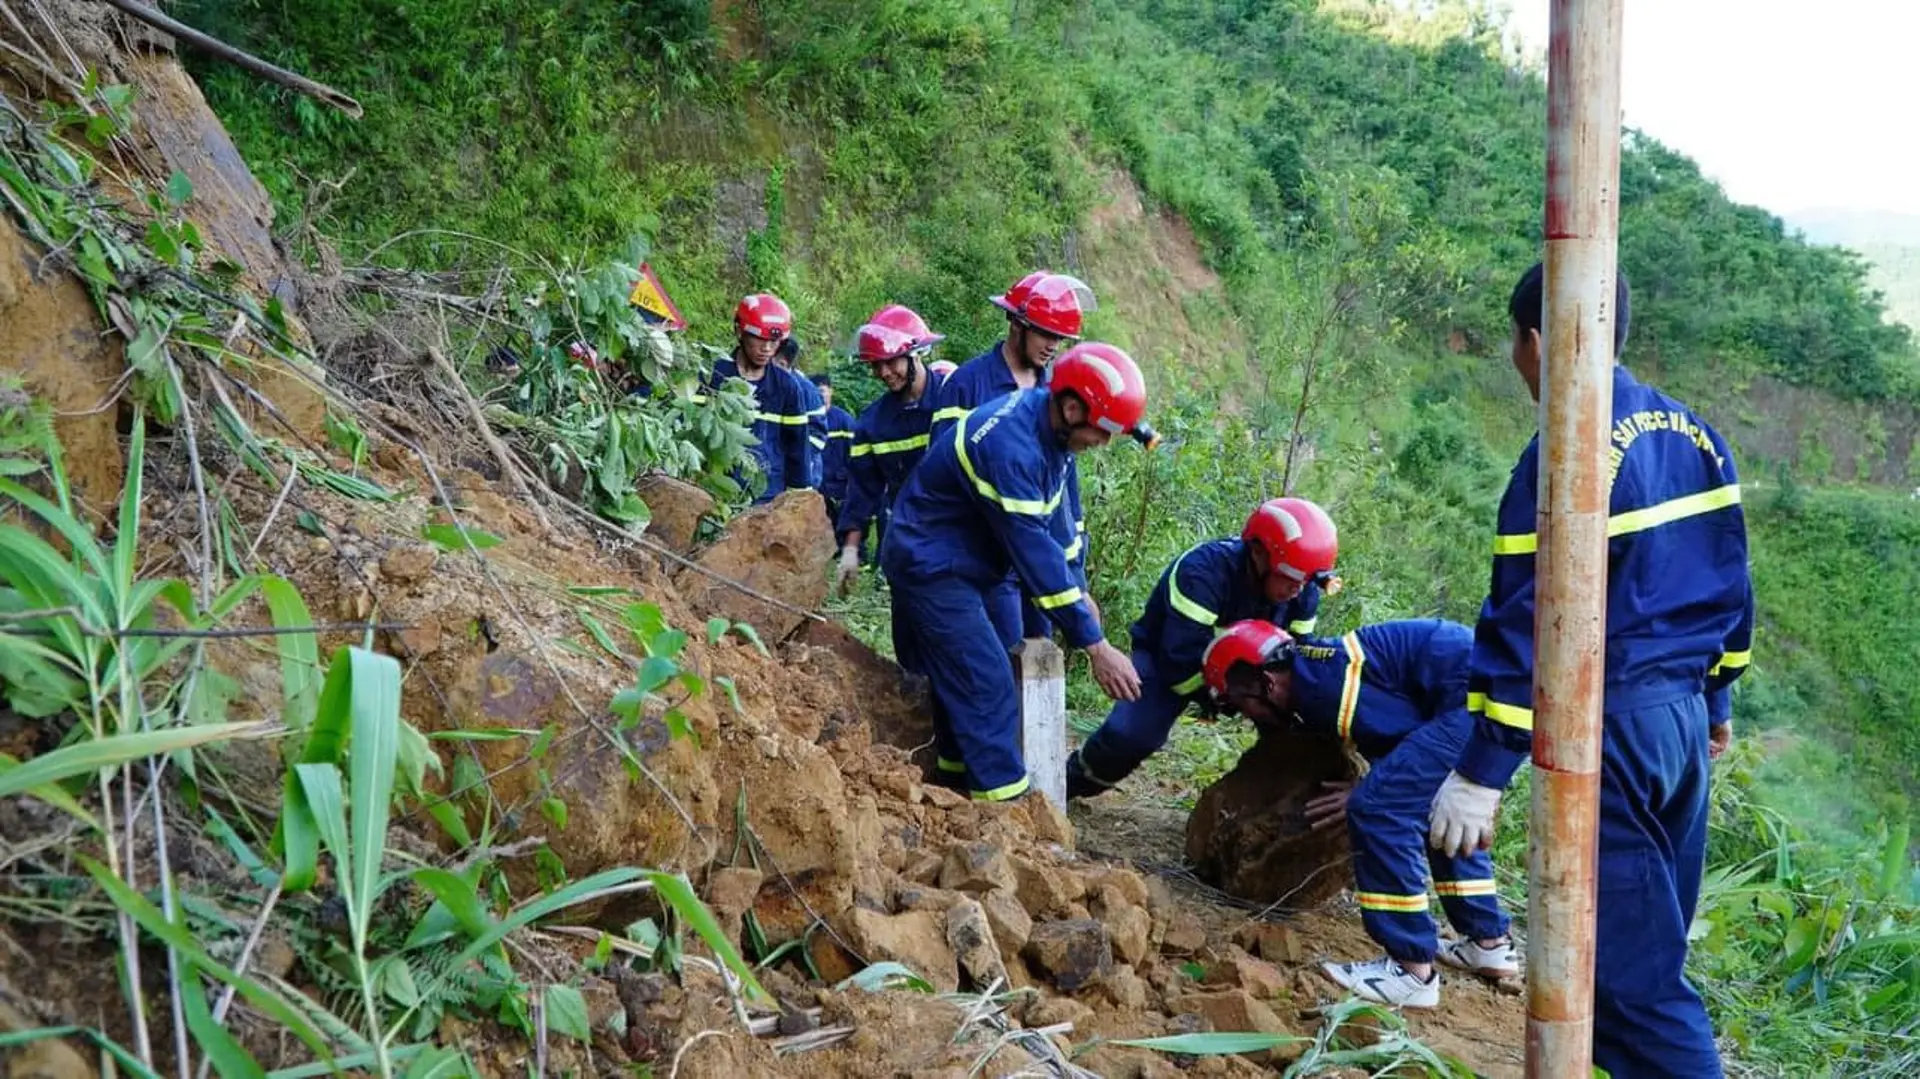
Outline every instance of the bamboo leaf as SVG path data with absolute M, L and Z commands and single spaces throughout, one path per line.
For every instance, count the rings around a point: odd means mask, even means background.
M 1196 1056 L 1229 1055 L 1262 1051 L 1298 1043 L 1311 1042 L 1311 1038 L 1301 1036 L 1244 1032 L 1223 1032 L 1219 1033 L 1199 1033 L 1114 1041 L 1109 1044 Z
M 469 541 L 475 550 L 486 550 L 503 542 L 500 537 L 475 528 L 444 524 L 430 524 L 423 527 L 422 536 L 443 551 L 452 552 L 465 551 Z M 461 538 L 464 531 L 465 541 Z
M 877 992 L 898 988 L 927 993 L 935 992 L 932 984 L 903 964 L 892 960 L 872 964 L 837 984 L 835 990 L 857 988 L 867 992 Z
M 322 675 L 319 661 L 317 636 L 312 633 L 278 634 L 275 644 L 280 656 L 283 702 L 283 721 L 291 730 L 306 731 L 313 724 Z M 269 575 L 259 578 L 259 587 L 273 623 L 279 629 L 313 625 L 312 616 L 298 589 L 282 577 Z
M 226 723 L 216 725 L 169 728 L 153 731 L 114 735 L 71 744 L 0 773 L 0 798 L 28 792 L 44 785 L 128 763 L 254 732 L 258 726 L 248 723 Z
M 135 407 L 131 428 L 131 435 L 125 468 L 125 478 L 113 550 L 113 575 L 110 579 L 118 596 L 127 597 L 133 589 L 135 574 L 143 483 L 145 429 L 143 409 Z M 132 609 L 123 609 L 119 614 L 124 618 L 134 613 Z M 116 625 L 127 624 L 116 619 Z
M 413 879 L 432 894 L 471 938 L 479 938 L 493 927 L 493 919 L 489 916 L 473 882 L 448 870 L 436 868 L 425 868 L 414 872 Z
M 689 881 L 682 875 L 650 870 L 646 874 L 665 903 L 707 943 L 721 963 L 741 981 L 751 999 L 771 1003 L 772 998 L 757 980 L 750 965 L 745 961 L 732 941 L 722 929 L 712 912 L 698 897 Z
M 230 1032 L 212 1018 L 206 999 L 199 969 L 191 962 L 184 964 L 177 987 L 187 1025 L 196 1042 L 223 1079 L 264 1079 L 264 1069 L 239 1043 Z
M 633 881 L 645 875 L 642 870 L 624 867 L 601 872 L 570 885 L 527 905 L 494 925 L 491 929 L 479 936 L 448 965 L 448 969 L 455 970 L 476 959 L 511 933 L 541 918 L 579 902 L 607 888 Z
M 67 813 L 88 826 L 97 830 L 100 826 L 95 817 L 64 789 L 56 784 L 46 784 L 25 793 Z M 18 767 L 20 761 L 8 754 L 0 753 L 0 776 Z

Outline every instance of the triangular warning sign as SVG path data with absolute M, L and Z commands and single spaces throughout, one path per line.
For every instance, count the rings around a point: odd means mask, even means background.
M 671 330 L 683 330 L 687 328 L 687 324 L 677 307 L 667 294 L 660 280 L 648 264 L 643 262 L 639 269 L 640 276 L 629 296 L 629 303 L 651 317 L 649 321 L 664 323 L 665 328 Z

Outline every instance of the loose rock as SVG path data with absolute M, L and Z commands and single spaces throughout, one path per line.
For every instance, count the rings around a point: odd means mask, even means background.
M 1252 922 L 1242 927 L 1235 933 L 1234 941 L 1248 952 L 1273 963 L 1299 964 L 1304 960 L 1304 950 L 1298 936 L 1291 927 L 1267 922 Z
M 1022 953 L 1029 962 L 1063 991 L 1072 992 L 1100 982 L 1113 970 L 1112 944 L 1104 926 L 1090 918 L 1043 923 L 1034 928 Z
M 1015 876 L 1004 853 L 996 846 L 982 842 L 955 844 L 948 849 L 939 880 L 941 887 L 968 892 L 983 893 L 1015 887 Z
M 976 989 L 984 990 L 995 984 L 1006 985 L 1007 974 L 998 946 L 981 904 L 973 898 L 962 898 L 947 911 L 947 943 L 956 955 L 960 969 Z
M 848 917 L 855 947 L 873 961 L 890 960 L 902 963 L 930 982 L 940 992 L 953 992 L 959 987 L 957 961 L 952 948 L 947 944 L 944 920 L 940 915 L 922 911 L 888 915 L 857 908 Z
M 410 584 L 425 580 L 431 575 L 437 561 L 437 550 L 428 544 L 406 544 L 389 551 L 382 558 L 380 564 L 381 576 L 388 581 L 400 584 Z
M 1274 998 L 1284 994 L 1287 983 L 1286 975 L 1274 965 L 1250 955 L 1237 946 L 1229 946 L 1226 957 L 1208 972 L 1207 981 L 1212 984 L 1221 984 L 1243 989 L 1258 998 Z

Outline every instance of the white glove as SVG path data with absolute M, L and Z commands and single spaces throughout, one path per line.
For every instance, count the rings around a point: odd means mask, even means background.
M 1436 794 L 1431 807 L 1429 842 L 1431 848 L 1458 857 L 1465 857 L 1490 846 L 1493 838 L 1500 791 L 1467 780 L 1456 772 L 1450 772 Z
M 857 578 L 860 567 L 860 553 L 857 547 L 849 545 L 842 548 L 835 579 L 836 590 L 844 596 Z

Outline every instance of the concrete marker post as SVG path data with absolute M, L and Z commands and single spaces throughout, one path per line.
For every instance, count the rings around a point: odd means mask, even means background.
M 1064 653 L 1051 639 L 1027 638 L 1013 654 L 1020 687 L 1023 753 L 1034 786 L 1063 811 L 1066 807 L 1067 716 L 1065 698 L 1066 682 Z

